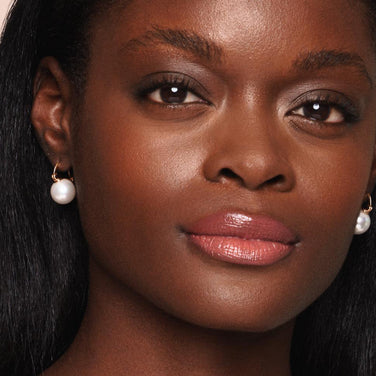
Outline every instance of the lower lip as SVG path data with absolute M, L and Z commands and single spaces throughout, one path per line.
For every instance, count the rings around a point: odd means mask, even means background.
M 274 264 L 288 256 L 294 249 L 294 244 L 287 244 L 279 242 L 254 239 L 250 240 L 243 239 L 236 237 L 220 236 L 206 235 L 188 234 L 190 240 L 204 252 L 214 258 L 228 263 L 246 265 L 265 266 Z

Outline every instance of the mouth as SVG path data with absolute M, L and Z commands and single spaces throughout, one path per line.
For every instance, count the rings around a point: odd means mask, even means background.
M 203 218 L 198 221 L 184 230 L 189 240 L 196 248 L 215 259 L 234 264 L 261 266 L 266 266 L 274 264 L 287 257 L 292 253 L 298 241 L 297 235 L 296 235 L 282 223 L 266 216 L 224 212 L 211 215 Z

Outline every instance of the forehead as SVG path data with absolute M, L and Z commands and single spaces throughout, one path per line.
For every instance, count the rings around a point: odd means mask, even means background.
M 105 47 L 108 53 L 112 50 L 124 50 L 125 43 L 133 42 L 133 47 L 144 42 L 155 28 L 169 30 L 181 30 L 191 32 L 202 37 L 220 47 L 226 61 L 243 57 L 251 60 L 255 69 L 265 69 L 265 58 L 270 66 L 282 64 L 291 57 L 292 62 L 303 52 L 329 50 L 355 52 L 368 64 L 374 63 L 375 57 L 366 7 L 362 1 L 338 0 L 237 0 L 236 4 L 231 0 L 133 0 L 126 2 L 125 6 L 103 13 L 96 24 L 101 26 L 94 29 L 92 49 L 99 51 Z
M 327 1 L 323 0 L 236 0 L 212 0 L 208 1 L 196 0 L 129 0 L 116 3 L 121 6 L 114 7 L 111 16 L 128 23 L 128 30 L 136 32 L 153 23 L 178 26 L 185 28 L 205 30 L 218 38 L 222 37 L 226 39 L 243 34 L 248 34 L 256 29 L 267 37 L 271 35 L 277 37 L 281 31 L 297 31 L 297 26 L 300 33 L 305 32 L 321 34 L 330 33 L 338 33 L 338 25 L 341 31 L 350 30 L 355 34 L 360 26 L 362 30 L 369 27 L 364 23 L 367 13 L 366 7 L 362 1 L 336 0 Z

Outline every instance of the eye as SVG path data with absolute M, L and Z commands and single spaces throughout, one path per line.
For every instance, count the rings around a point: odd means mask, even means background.
M 163 104 L 188 104 L 192 103 L 203 102 L 203 100 L 192 92 L 186 85 L 180 84 L 182 85 L 176 84 L 165 84 L 159 88 L 149 93 L 147 97 L 152 101 Z
M 317 101 L 315 102 L 306 103 L 296 109 L 291 111 L 292 114 L 301 116 L 306 118 L 310 120 L 334 124 L 338 123 L 342 123 L 346 120 L 344 112 L 335 105 L 323 102 Z

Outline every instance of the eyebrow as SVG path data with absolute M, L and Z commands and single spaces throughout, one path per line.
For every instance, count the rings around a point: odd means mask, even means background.
M 179 49 L 192 53 L 200 58 L 216 63 L 220 63 L 223 56 L 223 50 L 213 42 L 204 38 L 192 31 L 181 29 L 165 29 L 155 26 L 154 25 L 153 29 L 148 31 L 140 37 L 128 41 L 122 49 L 128 51 L 137 51 L 140 47 L 144 47 L 162 44 L 166 44 Z
M 360 74 L 366 78 L 373 88 L 373 81 L 370 76 L 366 68 L 364 61 L 358 54 L 334 50 L 319 50 L 321 51 L 303 53 L 299 55 L 297 59 L 293 63 L 293 69 L 300 71 L 307 71 L 309 72 L 327 68 L 343 66 L 348 66 L 356 68 Z
M 198 57 L 214 63 L 220 64 L 224 55 L 223 49 L 213 42 L 203 37 L 192 31 L 183 29 L 165 29 L 154 25 L 151 29 L 141 36 L 130 40 L 123 46 L 122 51 L 138 51 L 141 47 L 154 46 L 160 44 L 166 44 L 179 49 L 192 53 Z M 373 88 L 373 81 L 366 68 L 364 61 L 358 54 L 335 50 L 320 50 L 301 53 L 293 63 L 293 70 L 309 72 L 316 71 L 321 69 L 342 66 L 350 66 L 356 68 L 361 75 L 366 78 Z

